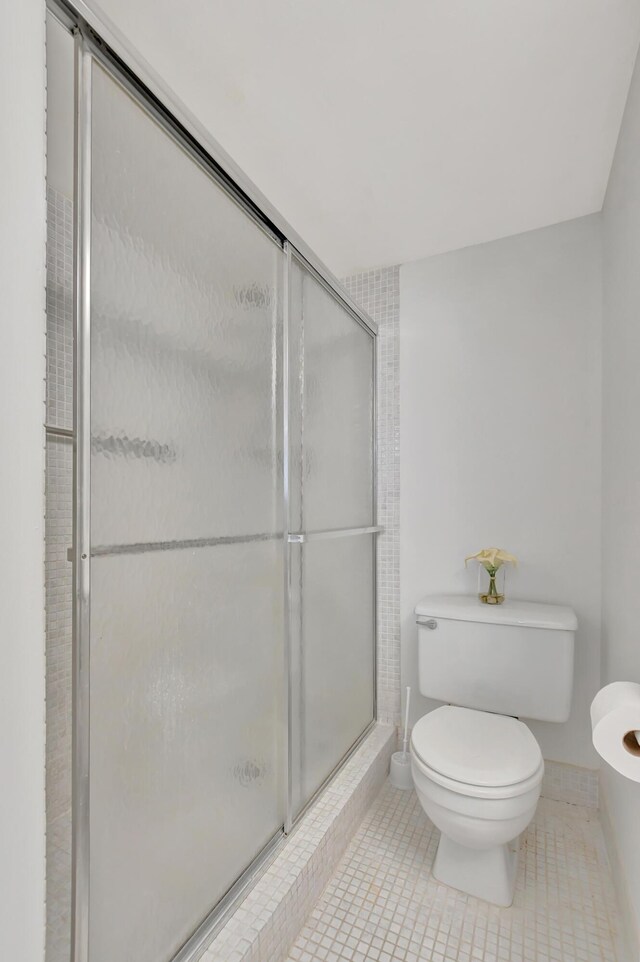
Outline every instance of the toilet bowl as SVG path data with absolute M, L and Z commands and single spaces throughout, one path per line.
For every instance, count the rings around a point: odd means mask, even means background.
M 452 887 L 502 906 L 512 904 L 517 860 L 516 840 L 532 820 L 540 794 L 544 765 L 540 749 L 531 731 L 516 718 L 462 707 L 444 706 L 424 715 L 413 728 L 411 742 L 411 763 L 414 782 L 419 799 L 426 813 L 442 833 L 433 869 L 434 878 Z

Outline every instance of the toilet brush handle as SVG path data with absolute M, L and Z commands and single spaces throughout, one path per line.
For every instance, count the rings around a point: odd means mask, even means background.
M 407 752 L 408 732 L 409 711 L 411 687 L 410 686 L 407 686 L 406 691 L 406 697 L 405 714 L 404 727 L 403 750 L 403 754 L 405 757 Z

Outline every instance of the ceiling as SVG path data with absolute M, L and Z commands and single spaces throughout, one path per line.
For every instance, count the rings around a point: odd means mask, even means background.
M 587 214 L 601 208 L 640 35 L 639 0 L 241 0 L 102 0 L 102 8 L 304 239 L 338 276 L 373 267 L 406 262 Z

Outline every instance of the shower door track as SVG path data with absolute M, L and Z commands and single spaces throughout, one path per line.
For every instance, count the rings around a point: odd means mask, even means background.
M 143 99 L 147 108 L 156 107 L 158 119 L 178 130 L 197 159 L 206 163 L 210 174 L 219 179 L 228 192 L 264 226 L 268 226 L 275 235 L 291 244 L 299 258 L 305 262 L 324 284 L 366 329 L 375 335 L 378 331 L 378 325 L 350 296 L 335 276 L 211 135 L 208 131 L 167 85 L 150 64 L 134 49 L 126 38 L 107 16 L 93 9 L 89 0 L 47 0 L 48 8 L 64 27 L 73 32 L 81 30 L 86 40 L 93 43 L 94 53 L 113 70 L 118 70 L 120 80 L 133 92 L 136 99 Z
M 269 864 L 305 812 L 371 731 L 377 718 L 376 664 L 377 610 L 375 549 L 373 569 L 373 718 L 295 818 L 292 811 L 290 635 L 287 627 L 291 600 L 287 576 L 291 546 L 322 539 L 377 535 L 380 526 L 289 532 L 288 433 L 288 300 L 286 296 L 283 323 L 283 386 L 285 530 L 280 532 L 91 547 L 90 534 L 90 386 L 91 126 L 91 65 L 94 60 L 107 70 L 160 125 L 192 156 L 285 252 L 285 291 L 287 295 L 292 256 L 306 267 L 372 338 L 372 397 L 373 518 L 377 518 L 377 460 L 375 422 L 377 409 L 377 325 L 347 294 L 337 280 L 231 160 L 110 23 L 83 1 L 48 0 L 48 9 L 76 36 L 76 132 L 74 210 L 74 315 L 75 331 L 74 430 L 47 425 L 46 434 L 74 441 L 74 512 L 73 709 L 73 811 L 72 962 L 89 962 L 89 695 L 90 567 L 92 557 L 197 548 L 284 538 L 285 572 L 285 689 L 283 700 L 287 723 L 285 772 L 285 822 L 178 951 L 172 962 L 191 962 L 211 942 L 259 871 Z

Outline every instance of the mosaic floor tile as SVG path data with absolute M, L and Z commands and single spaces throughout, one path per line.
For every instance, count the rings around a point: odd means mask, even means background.
M 336 872 L 291 949 L 287 962 L 510 962 L 616 962 L 617 924 L 612 884 L 600 826 L 594 810 L 541 798 L 535 819 L 522 838 L 514 904 L 502 909 L 455 891 L 435 881 L 430 872 L 440 834 L 426 816 L 414 792 L 397 791 L 387 782 L 355 835 Z

